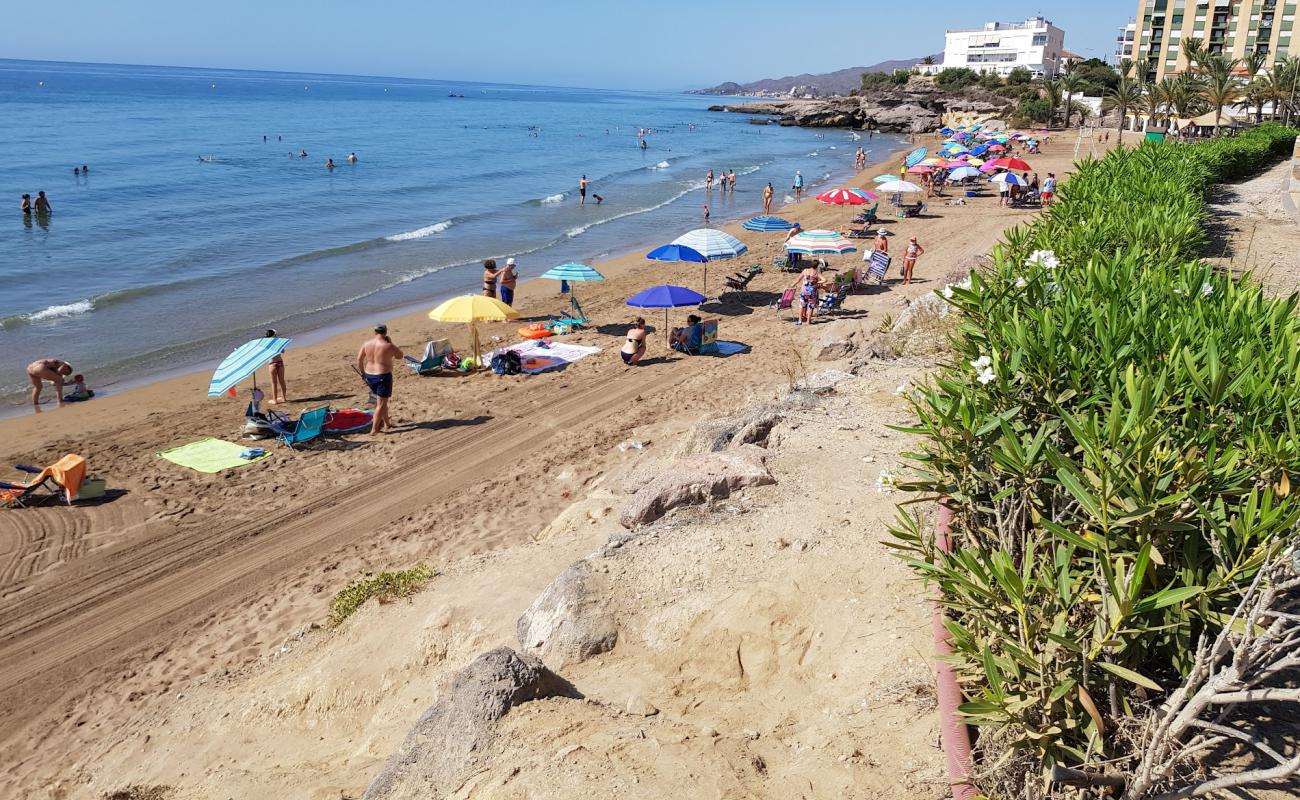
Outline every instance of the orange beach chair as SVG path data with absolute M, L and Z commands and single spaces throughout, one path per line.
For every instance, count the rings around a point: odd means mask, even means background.
M 34 505 L 62 495 L 66 503 L 70 504 L 75 500 L 87 473 L 87 464 L 83 456 L 68 454 L 53 464 L 42 469 L 23 465 L 16 465 L 17 469 L 34 475 L 28 481 L 20 483 L 0 481 L 0 506 L 9 508 Z

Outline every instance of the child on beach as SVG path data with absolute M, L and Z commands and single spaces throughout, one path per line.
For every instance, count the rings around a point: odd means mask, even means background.
M 73 383 L 73 390 L 62 398 L 66 401 L 81 401 L 91 399 L 94 395 L 94 391 L 87 388 L 84 376 L 81 374 L 77 374 L 72 377 Z
M 710 211 L 709 207 L 706 202 L 703 206 L 703 215 L 705 223 L 709 222 L 710 215 Z

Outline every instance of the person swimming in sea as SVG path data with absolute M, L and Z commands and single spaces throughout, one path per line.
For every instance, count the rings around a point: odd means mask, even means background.
M 30 216 L 33 209 L 30 194 L 24 193 L 21 198 L 21 205 L 20 203 L 21 213 L 25 216 Z
M 333 162 L 332 158 L 328 158 L 325 165 L 326 169 L 331 170 L 335 168 L 334 162 Z
M 304 149 L 300 149 L 299 156 L 301 158 L 306 158 L 308 157 L 308 153 Z
M 357 163 L 358 159 L 355 152 L 350 152 L 347 158 L 349 163 Z

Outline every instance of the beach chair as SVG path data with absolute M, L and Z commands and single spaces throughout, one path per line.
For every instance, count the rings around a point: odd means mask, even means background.
M 918 204 L 904 207 L 903 218 L 913 218 L 918 217 L 924 213 L 928 209 L 928 205 L 924 204 Z
M 797 271 L 799 270 L 796 268 L 792 269 L 791 259 L 787 256 L 777 256 L 773 258 L 772 263 L 773 268 L 784 272 Z
M 869 278 L 874 278 L 877 283 L 883 283 L 891 262 L 891 258 L 888 253 L 876 250 L 871 253 L 867 274 Z
M 718 319 L 703 320 L 699 323 L 700 333 L 698 346 L 690 343 L 682 344 L 674 343 L 673 349 L 689 355 L 696 355 L 718 353 Z
M 857 228 L 847 228 L 842 230 L 843 235 L 847 238 L 865 239 L 874 238 L 875 231 L 864 225 L 863 227 Z
M 840 285 L 837 291 L 833 293 L 829 292 L 821 295 L 818 299 L 817 313 L 820 314 L 840 310 L 844 300 L 849 295 L 850 285 L 846 283 Z
M 751 266 L 747 272 L 739 273 L 729 276 L 725 279 L 726 285 L 729 289 L 736 291 L 745 291 L 754 278 L 763 271 L 761 266 L 757 264 Z
M 296 421 L 286 415 L 278 414 L 272 414 L 269 418 L 271 428 L 281 442 L 293 449 L 298 445 L 314 440 L 320 436 L 329 413 L 329 407 L 321 407 L 303 413 Z
M 790 309 L 793 305 L 795 297 L 795 288 L 787 288 L 776 302 L 771 307 L 778 311 Z
M 428 341 L 421 360 L 410 356 L 405 356 L 405 361 L 408 367 L 417 374 L 423 376 L 431 375 L 441 371 L 444 367 L 444 359 L 446 355 L 452 352 L 450 341 L 446 339 Z
M 878 207 L 874 206 L 865 212 L 854 217 L 851 221 L 852 223 L 869 225 L 877 222 Z
M 591 321 L 587 316 L 574 296 L 570 295 L 570 306 L 567 317 L 562 314 L 557 318 L 551 321 L 551 325 L 572 328 L 580 327 Z
M 58 461 L 43 469 L 25 465 L 16 465 L 16 469 L 35 476 L 24 482 L 0 481 L 0 507 L 12 508 L 36 505 L 56 499 L 62 495 L 66 503 L 71 504 L 76 498 L 88 471 L 85 458 L 74 454 L 67 454 Z

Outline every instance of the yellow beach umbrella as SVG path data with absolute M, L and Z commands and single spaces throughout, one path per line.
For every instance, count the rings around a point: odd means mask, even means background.
M 983 159 L 973 156 L 968 157 L 964 160 L 969 164 L 976 167 L 981 166 L 985 163 Z
M 476 327 L 477 321 L 503 321 L 516 318 L 520 315 L 515 309 L 496 299 L 480 295 L 466 295 L 449 299 L 428 313 L 430 319 L 443 322 L 459 322 L 468 323 L 471 328 L 475 358 L 475 369 L 480 366 L 479 340 Z

